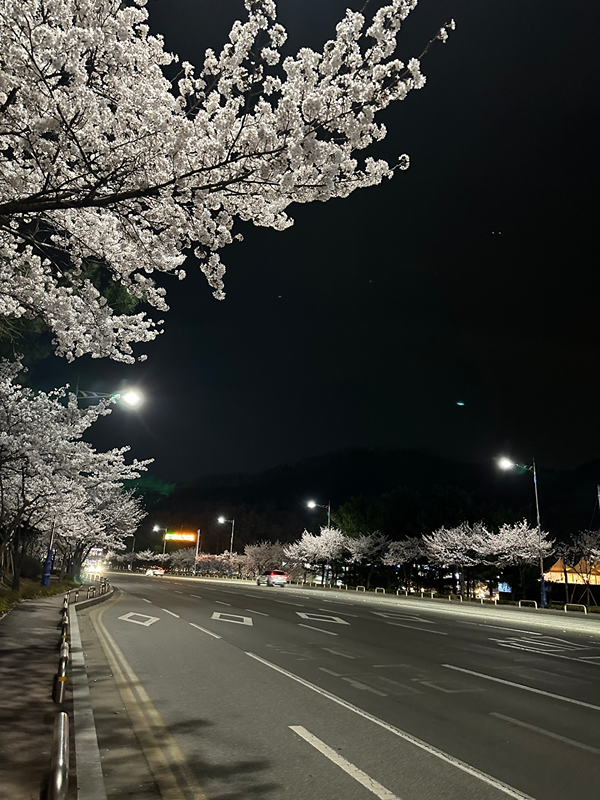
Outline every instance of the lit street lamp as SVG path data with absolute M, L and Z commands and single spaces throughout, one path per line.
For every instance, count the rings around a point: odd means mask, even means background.
M 228 573 L 229 578 L 231 574 L 231 559 L 233 551 L 234 529 L 235 519 L 228 520 L 222 516 L 218 517 L 218 522 L 222 524 L 230 521 L 232 527 L 231 528 L 230 553 L 230 559 Z
M 104 393 L 76 389 L 76 396 L 82 399 L 91 400 L 111 398 L 117 402 L 121 402 L 131 408 L 137 408 L 143 401 L 143 397 L 141 393 L 134 389 L 126 390 L 122 392 Z
M 166 537 L 164 534 L 166 534 L 167 530 L 167 528 L 162 526 L 156 525 L 152 528 L 154 532 L 158 532 L 162 530 L 164 532 L 163 536 L 163 555 L 165 555 L 166 543 Z
M 540 576 L 541 583 L 540 586 L 540 605 L 543 609 L 547 606 L 546 587 L 544 573 L 541 536 L 542 537 L 540 516 L 535 459 L 532 458 L 532 465 L 520 464 L 512 461 L 505 457 L 500 457 L 497 462 L 499 467 L 504 470 L 508 470 L 516 467 L 528 470 L 533 475 L 534 489 L 536 508 L 537 523 L 539 542 Z
M 331 524 L 330 501 L 325 505 L 319 504 L 312 500 L 307 502 L 307 507 L 312 508 L 319 507 L 327 510 L 327 527 L 330 528 Z
M 198 557 L 201 538 L 201 529 L 198 529 L 196 537 L 196 546 L 194 566 L 193 571 L 193 575 L 196 576 L 197 565 L 197 561 Z

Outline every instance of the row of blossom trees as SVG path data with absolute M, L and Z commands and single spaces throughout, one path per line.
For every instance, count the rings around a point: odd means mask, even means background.
M 23 563 L 28 555 L 41 559 L 47 550 L 51 539 L 61 563 L 69 564 L 72 571 L 77 572 L 91 547 L 119 549 L 124 547 L 123 539 L 133 533 L 144 515 L 140 501 L 124 488 L 124 481 L 136 478 L 149 462 L 125 463 L 126 447 L 99 453 L 82 438 L 85 432 L 99 417 L 111 413 L 107 402 L 84 410 L 78 408 L 76 398 L 66 387 L 48 392 L 34 392 L 15 381 L 20 365 L 0 363 L 0 568 L 3 579 L 9 579 L 13 588 L 18 589 Z

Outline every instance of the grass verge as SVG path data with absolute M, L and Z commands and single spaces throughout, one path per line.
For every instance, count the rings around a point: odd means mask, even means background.
M 67 592 L 72 589 L 77 588 L 78 584 L 73 581 L 64 581 L 60 583 L 54 583 L 53 581 L 49 587 L 44 587 L 38 582 L 23 580 L 19 591 L 14 591 L 0 586 L 0 614 L 7 612 L 11 607 L 24 600 L 43 598 Z

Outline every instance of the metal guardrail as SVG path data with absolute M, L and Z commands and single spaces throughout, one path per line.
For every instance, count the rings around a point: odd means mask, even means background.
M 69 720 L 66 712 L 62 711 L 56 715 L 54 726 L 51 759 L 51 771 L 47 795 L 47 800 L 65 800 L 67 796 L 69 779 Z
M 564 605 L 564 609 L 565 613 L 568 612 L 569 607 L 572 608 L 579 608 L 583 609 L 583 613 L 586 614 L 588 613 L 587 608 L 585 605 L 581 604 L 568 603 Z
M 533 604 L 533 606 L 536 610 L 538 608 L 537 601 L 531 600 L 519 600 L 519 606 L 517 607 L 521 608 L 524 604 Z
M 385 589 L 381 587 L 375 587 L 374 592 L 376 595 L 380 590 L 384 595 L 385 593 Z

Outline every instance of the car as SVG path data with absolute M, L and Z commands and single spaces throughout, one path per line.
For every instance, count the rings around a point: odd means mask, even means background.
M 283 571 L 279 570 L 270 570 L 260 575 L 257 579 L 257 585 L 265 584 L 268 586 L 279 586 L 284 587 L 289 581 L 289 575 Z
M 162 568 L 158 567 L 154 567 L 146 570 L 146 575 L 149 576 L 161 576 L 165 574 L 165 570 Z

